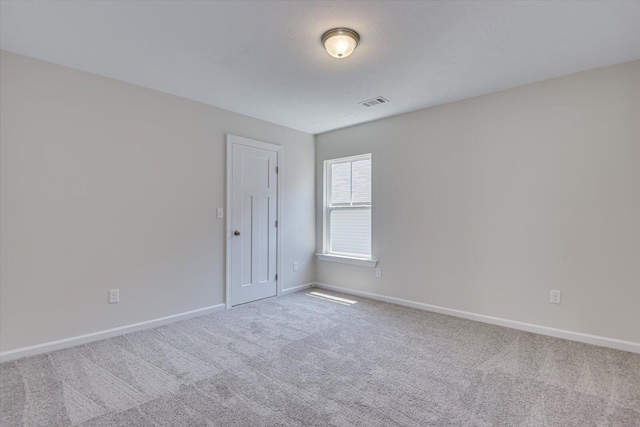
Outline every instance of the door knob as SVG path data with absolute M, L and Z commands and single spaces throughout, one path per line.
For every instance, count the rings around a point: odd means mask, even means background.
M 239 236 L 240 234 L 241 233 L 237 230 L 235 230 L 234 233 L 235 236 Z

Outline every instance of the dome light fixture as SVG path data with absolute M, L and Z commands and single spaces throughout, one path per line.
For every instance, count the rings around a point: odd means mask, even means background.
M 334 28 L 324 33 L 321 38 L 321 41 L 329 55 L 339 59 L 348 57 L 353 52 L 360 40 L 359 34 L 353 30 L 346 28 Z

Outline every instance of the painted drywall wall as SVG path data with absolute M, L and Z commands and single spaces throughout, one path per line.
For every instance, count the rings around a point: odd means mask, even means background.
M 216 208 L 225 206 L 226 132 L 283 145 L 283 289 L 314 281 L 315 211 L 314 136 L 163 93 L 2 51 L 0 59 L 0 150 L 1 220 L 0 331 L 1 351 L 6 351 L 108 329 L 224 303 L 225 222 L 216 218 Z M 108 289 L 120 288 L 121 303 L 108 305 Z M 299 262 L 299 271 L 291 270 L 292 261 Z
M 617 339 L 640 342 L 640 84 L 640 61 L 581 73 L 319 135 L 316 139 L 317 195 L 317 243 L 322 243 L 322 164 L 324 160 L 372 152 L 373 159 L 373 254 L 382 269 L 382 278 L 375 278 L 373 269 L 318 261 L 316 278 L 323 283 L 475 313 Z M 550 289 L 562 290 L 562 304 L 549 303 Z

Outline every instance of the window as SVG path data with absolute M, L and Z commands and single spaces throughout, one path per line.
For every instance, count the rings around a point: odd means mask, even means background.
M 371 213 L 372 207 L 371 184 L 371 154 L 324 161 L 325 189 L 324 232 L 324 253 L 328 255 L 357 258 L 371 259 Z

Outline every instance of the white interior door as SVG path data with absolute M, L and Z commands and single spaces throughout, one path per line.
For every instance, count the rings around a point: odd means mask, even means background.
M 230 248 L 230 305 L 237 305 L 277 295 L 277 220 L 278 198 L 278 151 L 280 147 L 243 138 L 230 136 L 231 162 L 231 175 Z

